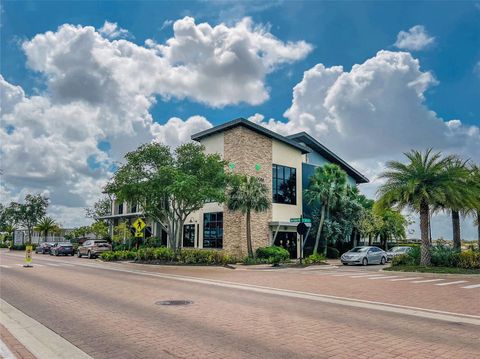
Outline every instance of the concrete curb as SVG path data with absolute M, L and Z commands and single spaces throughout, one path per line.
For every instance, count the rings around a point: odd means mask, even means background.
M 32 318 L 28 316 L 0 298 L 0 323 L 27 349 L 38 359 L 94 359 L 59 335 Z

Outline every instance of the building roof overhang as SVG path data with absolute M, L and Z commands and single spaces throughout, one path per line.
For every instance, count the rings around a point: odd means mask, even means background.
M 192 140 L 199 141 L 204 138 L 230 129 L 238 126 L 242 126 L 247 128 L 260 134 L 265 136 L 279 141 L 300 150 L 302 154 L 310 152 L 307 148 L 299 143 L 284 136 L 278 134 L 262 126 L 255 123 L 244 118 L 239 118 L 197 133 L 192 135 L 191 138 Z
M 357 183 L 368 183 L 369 179 L 354 168 L 341 158 L 318 141 L 307 133 L 305 132 L 302 132 L 288 136 L 286 136 L 290 139 L 304 143 L 307 147 L 314 151 L 319 153 L 326 159 L 332 163 L 336 164 L 342 168 L 349 175 L 356 180 Z
M 141 212 L 136 212 L 134 213 L 130 213 L 113 215 L 109 215 L 105 216 L 97 217 L 98 220 L 113 219 L 122 218 L 141 217 L 142 217 L 145 215 Z

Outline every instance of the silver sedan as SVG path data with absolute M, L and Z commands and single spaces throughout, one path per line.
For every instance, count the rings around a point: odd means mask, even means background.
M 360 247 L 355 247 L 341 256 L 341 261 L 344 265 L 353 264 L 359 264 L 363 265 L 374 264 L 385 264 L 387 261 L 387 253 L 380 248 L 373 246 L 358 246 Z

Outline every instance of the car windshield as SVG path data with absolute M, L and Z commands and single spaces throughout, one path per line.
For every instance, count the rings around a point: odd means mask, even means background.
M 351 248 L 350 252 L 364 252 L 368 250 L 368 247 L 356 247 L 352 249 Z

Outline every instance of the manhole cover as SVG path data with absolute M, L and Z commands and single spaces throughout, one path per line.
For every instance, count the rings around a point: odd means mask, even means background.
M 193 301 L 187 300 L 166 300 L 164 301 L 158 301 L 154 304 L 159 305 L 176 306 L 189 305 L 193 303 Z

